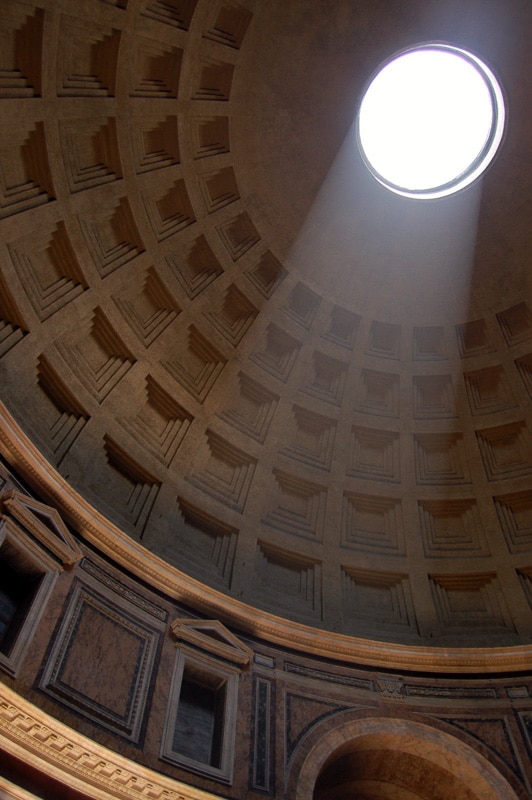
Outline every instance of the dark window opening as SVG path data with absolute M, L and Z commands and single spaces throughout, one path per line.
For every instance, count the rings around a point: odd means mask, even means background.
M 198 674 L 186 668 L 182 681 L 172 748 L 175 752 L 194 760 L 217 768 L 221 768 L 224 712 L 225 708 L 226 681 L 215 675 Z
M 40 584 L 42 575 L 28 574 L 4 556 L 3 551 L 0 555 L 0 652 L 8 656 L 19 632 L 25 620 Z

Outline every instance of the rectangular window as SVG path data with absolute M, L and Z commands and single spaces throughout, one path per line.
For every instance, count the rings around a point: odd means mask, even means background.
M 58 573 L 49 571 L 48 565 L 40 559 L 38 549 L 32 542 L 28 547 L 25 537 L 19 537 L 19 530 L 9 521 L 0 517 L 0 668 L 14 677 L 21 664 Z
M 215 675 L 207 673 L 197 673 L 189 667 L 185 667 L 181 688 L 174 732 L 173 750 L 177 753 L 219 769 L 221 765 L 225 702 L 226 680 Z
M 238 691 L 239 669 L 209 656 L 183 648 L 178 651 L 162 746 L 161 757 L 165 760 L 187 769 L 227 783 L 231 783 Z
M 25 620 L 39 587 L 42 575 L 29 574 L 16 567 L 7 556 L 5 547 L 0 552 L 0 652 L 8 656 L 19 632 Z

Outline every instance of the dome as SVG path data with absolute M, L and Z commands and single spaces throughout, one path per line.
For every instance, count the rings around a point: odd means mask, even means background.
M 531 52 L 532 8 L 528 0 L 403 0 L 381 3 L 370 0 L 5 0 L 2 4 L 0 195 L 0 769 L 0 793 L 10 798 L 43 797 L 192 800 L 356 797 L 510 799 L 530 796 L 532 738 L 532 401 Z M 473 54 L 499 82 L 507 116 L 497 152 L 484 173 L 453 194 L 425 200 L 392 192 L 368 171 L 357 142 L 357 114 L 369 81 L 391 57 L 427 41 Z
M 332 11 L 320 2 L 269 4 L 147 3 L 141 12 L 124 3 L 95 3 L 90 20 L 68 3 L 47 28 L 42 10 L 12 4 L 8 24 L 18 44 L 4 92 L 2 231 L 2 399 L 8 412 L 72 494 L 100 514 L 108 533 L 165 561 L 174 577 L 183 574 L 240 604 L 313 627 L 371 640 L 450 646 L 528 643 L 531 635 L 532 456 L 530 424 L 532 320 L 527 152 L 530 121 L 524 98 L 530 67 L 525 24 L 514 30 L 515 19 L 530 19 L 528 5 L 514 0 L 512 13 L 493 2 L 481 18 L 470 3 L 466 21 L 451 3 L 426 11 L 410 5 L 399 21 L 387 8 L 338 3 Z M 469 49 L 490 64 L 507 97 L 509 124 L 501 149 L 485 177 L 453 196 L 426 203 L 392 195 L 365 170 L 353 132 L 362 91 L 380 63 L 396 50 L 429 38 Z M 36 54 L 41 49 L 58 53 L 45 71 Z

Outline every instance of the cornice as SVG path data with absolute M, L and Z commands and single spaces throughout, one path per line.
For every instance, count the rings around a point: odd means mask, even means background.
M 0 683 L 0 749 L 21 760 L 27 765 L 59 782 L 79 791 L 93 800 L 107 800 L 111 798 L 126 800 L 217 800 L 217 796 L 168 778 L 108 750 L 51 717 L 22 698 L 7 686 Z
M 381 669 L 435 673 L 508 673 L 532 670 L 532 645 L 484 648 L 434 648 L 405 645 L 361 639 L 319 629 L 273 615 L 241 602 L 203 584 L 168 564 L 135 541 L 102 515 L 74 490 L 47 461 L 17 424 L 4 405 L 0 402 L 0 451 L 11 465 L 72 524 L 79 535 L 117 563 L 156 589 L 203 612 L 212 618 L 271 643 L 309 655 L 328 658 Z

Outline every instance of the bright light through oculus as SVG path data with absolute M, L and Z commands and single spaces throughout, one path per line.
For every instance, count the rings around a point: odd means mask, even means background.
M 360 106 L 357 132 L 362 153 L 368 166 L 377 179 L 391 190 L 407 196 L 427 198 L 440 197 L 457 191 L 475 180 L 493 158 L 502 138 L 504 126 L 504 109 L 502 93 L 494 75 L 480 60 L 471 54 L 448 45 L 426 44 L 402 52 L 384 65 L 370 83 Z

